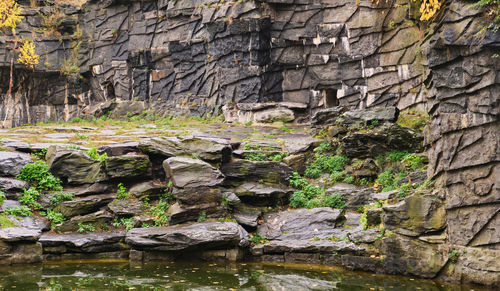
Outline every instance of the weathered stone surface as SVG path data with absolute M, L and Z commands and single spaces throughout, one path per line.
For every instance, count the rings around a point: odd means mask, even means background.
M 241 185 L 234 189 L 234 193 L 243 201 L 249 204 L 261 206 L 272 206 L 276 205 L 276 202 L 280 200 L 285 199 L 294 191 L 293 189 L 284 187 L 279 185 L 266 185 L 258 183 L 246 183 Z
M 286 252 L 309 253 L 330 253 L 334 252 L 341 253 L 361 253 L 364 249 L 355 245 L 354 243 L 342 241 L 334 242 L 335 241 L 321 240 L 314 241 L 306 240 L 291 240 L 281 241 L 277 240 L 271 242 L 264 245 L 263 248 L 264 253 L 282 253 Z
M 354 133 L 342 138 L 342 146 L 347 156 L 359 158 L 376 157 L 377 155 L 392 151 L 399 151 L 406 150 L 412 152 L 417 152 L 421 151 L 423 138 L 418 133 L 406 128 L 403 128 L 396 124 L 385 124 L 365 133 Z
M 98 149 L 99 154 L 103 154 L 105 153 L 109 156 L 120 156 L 125 155 L 131 153 L 135 153 L 139 152 L 139 143 L 137 142 L 129 142 L 125 143 L 108 145 L 103 146 Z
M 334 124 L 338 121 L 337 120 L 346 109 L 343 107 L 332 107 L 334 108 L 323 109 L 318 111 L 312 115 L 311 120 L 311 127 L 316 128 L 326 127 Z
M 45 234 L 41 236 L 39 241 L 42 245 L 44 253 L 67 253 L 76 252 L 80 253 L 109 252 L 126 249 L 129 247 L 124 243 L 125 233 L 120 233 L 116 232 L 114 233 L 97 233 L 75 234 L 64 234 L 60 235 L 54 234 Z
M 86 215 L 72 217 L 70 220 L 63 222 L 59 227 L 60 232 L 76 232 L 79 228 L 78 224 L 88 224 L 92 225 L 96 229 L 101 229 L 103 225 L 108 225 L 112 218 L 111 216 L 103 211 L 97 211 L 97 212 Z
M 0 176 L 15 176 L 20 173 L 21 169 L 26 165 L 32 162 L 31 157 L 27 154 L 15 152 L 5 152 L 1 151 L 0 154 Z
M 71 184 L 88 184 L 102 181 L 106 179 L 106 175 L 100 162 L 91 158 L 87 154 L 80 150 L 75 150 L 64 147 L 56 146 L 50 146 L 47 152 L 46 158 L 50 168 L 50 172 Z
M 207 187 L 201 186 L 203 187 L 194 187 L 178 188 L 174 188 L 172 193 L 176 199 L 178 199 L 182 204 L 191 205 L 201 204 L 208 203 L 220 203 L 222 199 L 222 194 L 220 188 L 216 187 Z
M 399 110 L 395 107 L 390 106 L 388 107 L 375 107 L 364 109 L 349 111 L 344 112 L 341 117 L 341 121 L 340 123 L 344 126 L 348 126 L 369 124 L 374 121 L 379 122 L 396 122 L 399 114 Z
M 116 191 L 116 186 L 110 183 L 95 183 L 93 184 L 88 185 L 84 185 L 77 187 L 73 188 L 69 188 L 68 187 L 67 192 L 71 192 L 75 194 L 75 196 L 87 196 L 91 195 L 107 193 Z
M 144 206 L 142 202 L 137 200 L 133 200 L 115 199 L 108 205 L 109 210 L 115 214 L 115 215 L 124 216 L 132 216 L 139 215 L 146 211 L 147 210 Z
M 261 180 L 268 183 L 278 183 L 287 184 L 286 178 L 290 176 L 293 172 L 293 170 L 285 164 L 280 162 L 262 161 L 235 160 L 220 167 L 222 172 L 227 178 L 239 181 L 243 180 L 246 181 L 252 181 L 257 182 Z
M 367 205 L 374 201 L 373 197 L 376 192 L 371 188 L 365 188 L 357 186 L 351 184 L 341 183 L 337 183 L 331 187 L 326 190 L 326 195 L 340 194 L 343 198 L 348 209 L 357 209 L 361 206 Z
M 235 223 L 227 222 L 223 223 L 217 222 L 205 222 L 188 225 L 180 225 L 164 227 L 142 228 L 133 229 L 126 233 L 126 241 L 133 249 L 142 250 L 171 251 L 204 250 L 230 248 L 248 245 L 248 233 Z
M 143 182 L 130 187 L 128 193 L 139 199 L 142 199 L 147 197 L 150 198 L 155 198 L 161 196 L 168 189 L 165 185 L 153 182 L 154 181 L 150 181 L 146 182 Z
M 224 207 L 221 206 L 220 203 L 211 203 L 191 205 L 189 207 L 188 205 L 184 206 L 179 204 L 180 203 L 175 203 L 169 207 L 168 211 L 169 219 L 170 224 L 178 224 L 191 221 L 196 221 L 203 215 L 207 218 L 216 218 L 224 216 Z
M 113 200 L 117 196 L 114 194 L 105 194 L 99 195 L 88 196 L 84 198 L 70 201 L 64 201 L 54 208 L 54 210 L 63 214 L 65 218 L 70 218 L 79 215 L 83 215 L 91 213 L 106 205 Z
M 258 234 L 271 240 L 298 240 L 296 239 L 307 240 L 317 237 L 321 238 L 325 238 L 332 235 L 333 231 L 342 218 L 341 210 L 324 207 L 323 208 L 305 209 L 301 209 L 265 214 L 263 223 L 258 228 Z
M 388 205 L 383 207 L 383 219 L 385 227 L 401 234 L 412 236 L 417 236 L 421 234 L 442 230 L 446 225 L 446 213 L 442 201 L 433 195 L 425 192 L 417 192 L 405 199 L 405 200 L 393 205 Z
M 25 189 L 29 188 L 29 183 L 24 181 L 17 180 L 12 178 L 0 178 L 0 191 L 4 192 L 5 196 L 6 194 L 7 199 L 15 199 L 19 198 L 21 192 Z
M 219 170 L 207 163 L 201 160 L 184 157 L 173 157 L 164 161 L 163 165 L 168 178 L 170 178 L 175 186 L 180 188 L 187 187 L 214 186 L 221 184 L 224 179 L 224 175 Z
M 218 162 L 225 162 L 229 160 L 232 152 L 231 144 L 227 140 L 215 138 L 196 136 L 180 136 L 178 137 L 156 137 L 149 139 L 140 141 L 139 148 L 145 153 L 159 155 L 167 158 L 184 155 L 190 156 L 194 154 L 198 156 L 202 160 Z
M 144 177 L 150 175 L 150 167 L 151 167 L 149 159 L 147 155 L 127 154 L 129 155 L 116 156 L 108 157 L 105 161 L 105 170 L 108 177 L 112 179 L 123 178 L 128 178 L 130 179 Z
M 0 241 L 12 243 L 13 242 L 37 242 L 41 235 L 41 230 L 32 229 L 20 227 L 15 227 L 11 228 L 0 228 Z

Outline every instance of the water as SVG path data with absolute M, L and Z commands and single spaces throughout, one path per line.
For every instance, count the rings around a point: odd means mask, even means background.
M 190 290 L 327 290 L 425 290 L 429 291 L 439 290 L 454 291 L 487 290 L 475 286 L 451 285 L 434 281 L 408 278 L 399 276 L 376 275 L 371 273 L 351 272 L 332 267 L 291 264 L 267 264 L 241 263 L 237 264 L 183 263 L 152 263 L 133 265 L 126 261 L 85 261 L 83 262 L 67 262 L 47 263 L 39 265 L 0 267 L 0 290 L 7 290 Z

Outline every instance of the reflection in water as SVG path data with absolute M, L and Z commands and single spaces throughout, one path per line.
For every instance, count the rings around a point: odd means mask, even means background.
M 83 262 L 69 262 L 47 263 L 42 265 L 28 266 L 0 267 L 0 290 L 37 290 L 232 290 L 359 290 L 385 290 L 468 291 L 473 289 L 469 286 L 450 285 L 429 280 L 423 280 L 394 276 L 387 276 L 356 272 L 350 272 L 331 267 L 290 264 L 216 264 L 188 262 L 182 263 L 151 263 L 136 265 L 130 264 L 125 261 L 87 261 Z M 487 289 L 473 287 L 477 291 Z

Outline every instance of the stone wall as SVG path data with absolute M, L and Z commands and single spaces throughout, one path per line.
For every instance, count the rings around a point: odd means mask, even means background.
M 25 21 L 19 25 L 18 35 L 34 37 L 37 41 L 37 53 L 41 55 L 41 61 L 33 73 L 16 64 L 16 78 L 14 94 L 9 98 L 4 87 L 0 113 L 5 127 L 24 123 L 51 120 L 67 120 L 77 115 L 98 113 L 107 101 L 139 102 L 139 109 L 153 108 L 161 113 L 198 115 L 219 114 L 222 105 L 229 103 L 282 102 L 295 103 L 303 122 L 313 110 L 340 105 L 356 108 L 396 105 L 402 109 L 425 101 L 424 92 L 421 88 L 423 69 L 419 47 L 420 29 L 410 17 L 410 7 L 406 1 L 398 1 L 392 5 L 367 1 L 312 1 L 308 0 L 284 1 L 279 0 L 222 2 L 212 0 L 192 1 L 185 0 L 173 1 L 160 0 L 156 1 L 89 1 L 82 9 L 67 4 L 43 6 L 50 4 L 42 1 L 41 8 L 25 8 Z M 63 36 L 53 35 L 43 32 L 48 14 L 60 14 L 61 26 L 57 29 Z M 8 46 L 2 46 L 2 74 L 8 77 L 11 51 Z M 15 112 L 8 111 L 12 104 L 17 108 Z M 59 74 L 62 67 L 66 67 L 66 74 Z M 51 79 L 39 89 L 37 85 Z
M 478 40 L 477 32 L 482 26 L 482 11 L 468 7 L 462 1 L 453 1 L 449 6 L 434 34 L 423 46 L 427 51 L 429 72 L 427 80 L 433 93 L 429 97 L 427 105 L 428 111 L 431 116 L 431 122 L 427 129 L 426 142 L 429 147 L 429 158 L 431 162 L 428 172 L 429 177 L 437 177 L 439 186 L 443 187 L 446 198 L 448 229 L 448 237 L 451 244 L 466 246 L 478 246 L 500 250 L 500 150 L 499 146 L 500 130 L 500 110 L 499 83 L 500 63 L 498 58 L 500 39 L 499 34 L 487 33 Z

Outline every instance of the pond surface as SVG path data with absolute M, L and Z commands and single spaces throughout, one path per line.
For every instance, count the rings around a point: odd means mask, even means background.
M 151 263 L 134 265 L 126 261 L 87 261 L 83 262 L 67 262 L 47 263 L 39 265 L 0 267 L 0 290 L 288 290 L 406 290 L 439 290 L 454 291 L 487 290 L 476 286 L 451 285 L 429 280 L 414 279 L 398 276 L 377 275 L 369 273 L 351 272 L 332 267 L 291 264 L 257 264 L 253 263 L 225 264 L 214 264 L 193 262 L 179 263 Z

